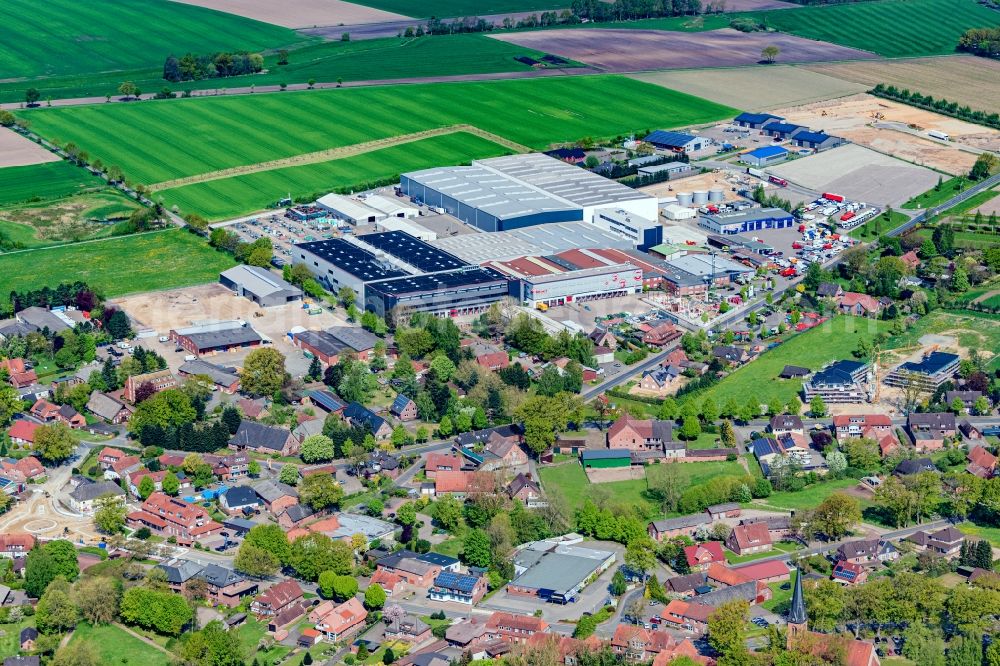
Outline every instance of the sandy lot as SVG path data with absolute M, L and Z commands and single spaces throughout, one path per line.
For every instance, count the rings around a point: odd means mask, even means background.
M 925 165 L 953 174 L 966 173 L 976 158 L 976 153 L 962 150 L 962 146 L 983 150 L 1000 150 L 1000 131 L 995 130 L 864 94 L 859 94 L 840 99 L 777 110 L 777 114 L 784 116 L 791 122 L 805 125 L 847 138 L 854 142 L 917 164 Z M 952 142 L 941 142 L 926 137 L 926 132 L 933 129 L 948 133 Z
M 866 91 L 868 86 L 817 73 L 797 66 L 780 65 L 768 67 L 757 66 L 715 70 L 656 72 L 632 75 L 637 79 L 711 100 L 723 104 L 750 111 L 764 111 L 842 97 Z
M 166 335 L 170 330 L 212 321 L 241 319 L 249 323 L 261 336 L 272 340 L 275 347 L 286 354 L 301 353 L 289 343 L 286 335 L 289 330 L 296 326 L 317 330 L 345 324 L 344 320 L 325 310 L 321 315 L 308 315 L 299 303 L 262 309 L 247 299 L 236 296 L 220 284 L 209 284 L 201 286 L 127 296 L 114 301 L 142 327 L 152 328 L 159 335 Z M 173 361 L 171 354 L 167 361 Z
M 286 0 L 282 2 L 275 2 L 271 0 L 173 0 L 183 3 L 217 10 L 289 28 L 303 28 L 320 26 L 361 24 L 404 19 L 409 18 L 401 15 L 340 0 Z
M 982 110 L 1000 108 L 1000 86 L 996 85 L 1000 78 L 1000 61 L 972 56 L 938 57 L 865 62 L 807 65 L 805 69 L 871 87 L 878 83 L 885 83 L 931 95 L 937 99 L 942 98 Z
M 858 145 L 846 145 L 825 152 L 770 167 L 769 172 L 812 190 L 836 192 L 854 200 L 881 205 L 898 205 L 915 195 L 925 191 L 937 183 L 939 175 L 929 169 L 909 164 Z
M 877 58 L 872 53 L 783 34 L 743 33 L 730 29 L 691 33 L 638 30 L 569 29 L 495 35 L 491 37 L 527 47 L 560 55 L 611 72 L 634 72 L 659 69 L 679 69 L 705 67 L 729 67 L 755 64 L 761 60 L 761 50 L 767 45 L 775 45 L 781 49 L 780 62 L 810 62 Z
M 643 479 L 645 476 L 645 467 L 636 465 L 625 468 L 613 468 L 587 469 L 586 473 L 590 482 L 595 484 L 629 480 L 636 479 Z
M 717 187 L 723 188 L 726 200 L 739 200 L 740 198 L 732 189 L 733 183 L 727 180 L 728 173 L 720 170 L 666 182 L 659 183 L 639 188 L 644 193 L 663 198 L 674 196 L 679 192 L 691 192 L 697 190 L 707 190 Z
M 14 131 L 7 128 L 0 127 L 0 167 L 23 166 L 58 161 L 60 158 L 52 153 Z

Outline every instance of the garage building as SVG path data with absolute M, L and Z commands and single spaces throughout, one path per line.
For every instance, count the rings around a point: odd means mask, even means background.
M 756 231 L 764 229 L 777 229 L 791 227 L 794 222 L 793 214 L 778 208 L 756 208 L 734 213 L 715 215 L 705 215 L 700 218 L 699 225 L 715 233 L 732 234 L 737 234 Z
M 239 296 L 243 296 L 263 307 L 267 307 L 280 305 L 301 300 L 303 295 L 302 290 L 289 283 L 267 269 L 255 266 L 240 265 L 220 273 L 220 282 Z
M 643 140 L 662 150 L 671 150 L 677 152 L 688 152 L 701 150 L 707 146 L 708 142 L 705 138 L 689 134 L 679 132 L 660 130 L 656 130 L 645 137 Z
M 789 156 L 789 151 L 781 146 L 764 146 L 748 152 L 741 155 L 739 159 L 743 163 L 758 167 L 763 167 L 784 161 Z

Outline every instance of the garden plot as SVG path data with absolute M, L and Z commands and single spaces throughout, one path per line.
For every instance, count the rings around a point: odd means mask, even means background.
M 847 145 L 814 155 L 768 168 L 770 173 L 812 190 L 834 192 L 856 201 L 862 201 L 883 206 L 888 205 L 897 206 L 910 198 L 931 188 L 938 182 L 939 174 L 926 168 L 912 165 L 858 145 Z
M 8 128 L 0 127 L 0 167 L 25 166 L 50 162 L 59 161 L 59 157 L 39 145 Z
M 340 0 L 292 0 L 288 2 L 276 3 L 271 0 L 173 0 L 177 2 L 212 9 L 272 24 L 290 28 L 300 28 L 335 25 L 347 25 L 371 23 L 404 19 L 408 17 L 395 13 Z
M 1000 132 L 945 116 L 865 94 L 860 94 L 841 99 L 815 103 L 776 111 L 790 122 L 804 125 L 846 138 L 859 144 L 915 164 L 925 165 L 951 174 L 966 173 L 974 162 L 979 151 L 1000 149 Z M 948 134 L 952 141 L 945 142 L 927 138 L 928 130 L 936 130 Z
M 878 58 L 874 53 L 778 33 L 743 33 L 729 28 L 693 33 L 622 29 L 562 29 L 490 35 L 496 39 L 555 54 L 611 72 L 635 72 L 647 70 L 745 66 L 760 62 L 763 47 L 773 45 L 779 48 L 781 62 L 818 62 Z
M 783 65 L 768 67 L 754 66 L 715 70 L 699 70 L 656 72 L 636 74 L 633 78 L 715 101 L 720 103 L 750 111 L 765 111 L 842 97 L 866 91 L 869 86 L 818 73 L 796 66 Z

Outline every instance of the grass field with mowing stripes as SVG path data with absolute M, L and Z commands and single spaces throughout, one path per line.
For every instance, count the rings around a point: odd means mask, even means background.
M 89 189 L 96 189 L 106 185 L 104 181 L 92 175 L 85 170 L 64 161 L 25 166 L 0 168 L 0 206 L 38 200 L 55 199 L 71 195 Z
M 218 280 L 218 273 L 236 264 L 232 258 L 211 248 L 204 239 L 181 229 L 165 231 L 0 255 L 0 293 L 4 299 L 11 291 L 56 286 L 59 282 L 81 280 L 87 282 L 105 296 L 110 297 L 131 293 L 167 289 Z
M 497 156 L 510 152 L 503 147 L 474 135 L 459 132 L 374 151 L 360 155 L 308 165 L 289 167 L 168 189 L 161 193 L 168 207 L 175 205 L 185 212 L 195 212 L 210 220 L 230 218 L 260 210 L 290 193 L 293 198 L 327 192 L 346 187 L 359 186 L 378 180 L 397 176 L 402 172 L 467 162 L 472 159 Z
M 305 39 L 291 30 L 229 14 L 164 0 L 45 0 L 4 0 L 0 5 L 0 25 L 4 25 L 4 38 L 0 43 L 0 76 L 7 78 L 87 73 L 148 67 L 161 67 L 166 57 L 172 53 L 179 57 L 188 52 L 211 54 L 219 51 L 243 49 L 256 51 L 299 43 Z
M 777 30 L 816 40 L 825 41 L 874 52 L 887 57 L 899 57 L 953 54 L 960 35 L 967 29 L 1000 26 L 1000 14 L 970 0 L 883 0 L 878 2 L 862 2 L 838 5 L 805 7 L 791 11 L 783 10 L 751 14 L 758 18 L 765 18 L 768 26 Z
M 426 0 L 416 3 L 411 0 L 361 0 L 358 4 L 412 17 L 419 18 L 440 17 L 438 18 L 473 16 L 483 16 L 491 14 L 527 11 L 542 11 L 569 6 L 564 3 L 554 3 L 550 0 Z
M 465 123 L 541 150 L 554 142 L 573 142 L 585 136 L 604 137 L 662 127 L 676 127 L 713 121 L 734 115 L 734 109 L 648 84 L 613 75 L 529 80 L 377 87 L 147 102 L 136 104 L 40 109 L 23 113 L 36 132 L 60 143 L 73 142 L 108 165 L 119 165 L 131 179 L 147 184 L 443 126 Z

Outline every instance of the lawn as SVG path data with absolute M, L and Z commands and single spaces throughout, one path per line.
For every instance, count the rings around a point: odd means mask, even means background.
M 538 468 L 543 487 L 559 489 L 565 497 L 570 507 L 574 509 L 583 505 L 586 497 L 598 488 L 605 489 L 619 503 L 634 506 L 646 517 L 661 515 L 659 504 L 646 495 L 647 485 L 645 478 L 597 484 L 591 484 L 580 464 L 575 462 L 557 466 L 547 466 Z M 708 462 L 676 463 L 684 481 L 684 488 L 698 485 L 720 476 L 745 476 L 746 472 L 738 461 L 725 461 L 721 462 Z
M 0 70 L 5 78 L 46 76 L 108 71 L 160 66 L 169 54 L 180 56 L 188 52 L 211 54 L 218 51 L 243 49 L 257 51 L 301 42 L 304 38 L 294 31 L 230 14 L 163 0 L 90 0 L 83 2 L 72 0 L 5 0 L 0 6 L 0 25 L 4 26 L 5 34 L 0 46 Z
M 938 205 L 946 201 L 957 194 L 970 185 L 971 181 L 963 176 L 957 176 L 944 181 L 940 185 L 912 198 L 900 206 L 905 209 L 927 209 Z
M 0 661 L 19 653 L 20 645 L 20 633 L 22 629 L 34 626 L 34 618 L 24 618 L 20 623 L 0 624 L 0 631 L 2 631 L 2 635 L 0 635 Z
M 783 10 L 753 14 L 759 18 L 765 18 L 770 28 L 808 38 L 870 51 L 886 57 L 899 57 L 953 54 L 960 35 L 967 29 L 991 27 L 1000 24 L 1000 19 L 995 12 L 970 0 L 880 0 L 882 1 L 807 7 L 788 12 Z
M 895 229 L 908 221 L 910 217 L 900 211 L 892 210 L 886 220 L 886 210 L 867 222 L 849 232 L 849 235 L 859 240 L 866 241 L 873 241 L 890 231 Z
M 81 622 L 76 629 L 70 642 L 85 642 L 93 648 L 101 663 L 143 666 L 169 666 L 173 660 L 168 654 L 151 646 L 128 633 L 117 625 L 108 625 L 95 627 Z
M 463 543 L 462 539 L 455 537 L 451 537 L 438 544 L 433 545 L 431 550 L 434 552 L 452 557 L 458 558 L 463 549 Z
M 217 281 L 219 272 L 233 266 L 235 262 L 230 257 L 211 248 L 202 238 L 178 229 L 47 248 L 23 251 L 0 255 L 0 294 L 46 286 L 55 287 L 61 282 L 84 281 L 107 297 L 154 290 L 159 290 Z M 45 270 L 38 270 L 38 266 L 45 266 Z
M 508 149 L 472 134 L 454 133 L 387 148 L 351 157 L 314 164 L 284 168 L 168 189 L 162 192 L 165 202 L 187 212 L 196 212 L 210 220 L 230 218 L 260 210 L 289 194 L 294 198 L 303 196 L 313 198 L 335 190 L 360 190 L 367 183 L 390 178 L 396 179 L 401 172 L 462 163 L 474 158 L 484 158 L 510 153 Z
M 955 243 L 957 247 L 976 249 L 983 249 L 1000 244 L 1000 236 L 993 234 L 965 231 L 955 231 Z M 931 237 L 933 233 L 933 229 L 927 228 L 923 228 L 915 232 L 924 237 Z
M 787 606 L 790 605 L 795 580 L 797 572 L 793 570 L 789 581 L 780 581 L 767 584 L 772 593 L 772 598 L 760 605 L 764 608 L 772 612 L 783 615 L 787 612 Z
M 455 124 L 467 123 L 535 149 L 587 137 L 611 137 L 656 127 L 679 127 L 722 119 L 734 115 L 733 109 L 680 93 L 619 76 L 590 76 L 501 81 L 373 87 L 173 100 L 141 103 L 38 109 L 19 113 L 30 120 L 33 130 L 59 143 L 72 141 L 105 164 L 120 166 L 131 179 L 148 184 L 243 165 L 247 165 Z
M 37 80 L 25 80 L 0 83 L 0 102 L 22 101 L 27 87 L 37 87 L 45 97 L 68 98 L 115 94 L 123 78 L 133 81 L 143 92 L 152 93 L 167 87 L 176 92 L 187 90 L 218 90 L 256 86 L 306 83 L 311 79 L 323 83 L 377 80 L 519 71 L 529 71 L 531 67 L 514 59 L 518 56 L 540 57 L 543 53 L 478 34 L 458 34 L 413 38 L 388 38 L 344 42 L 340 41 L 307 43 L 289 53 L 287 65 L 277 65 L 277 54 L 265 55 L 265 71 L 254 75 L 172 83 L 162 79 L 162 62 L 153 67 L 126 72 L 104 72 L 68 75 Z
M 773 544 L 773 549 L 769 551 L 739 556 L 727 550 L 725 553 L 727 563 L 731 565 L 744 564 L 775 555 L 781 553 L 791 553 L 801 548 L 801 545 L 796 542 L 790 541 L 779 541 Z
M 745 366 L 738 369 L 705 391 L 685 396 L 686 400 L 696 400 L 699 404 L 710 395 L 721 408 L 732 398 L 742 405 L 751 394 L 762 403 L 767 403 L 775 397 L 784 403 L 801 392 L 802 379 L 783 380 L 777 376 L 787 363 L 802 366 L 814 371 L 835 360 L 852 358 L 851 353 L 862 338 L 870 340 L 879 332 L 888 330 L 890 322 L 847 316 L 837 316 L 822 324 L 799 334 L 792 335 L 787 341 L 775 348 L 765 352 Z
M 833 494 L 857 486 L 857 480 L 849 478 L 817 483 L 795 492 L 787 491 L 774 492 L 767 498 L 762 501 L 761 505 L 779 510 L 795 510 L 812 509 Z
M 956 527 L 963 533 L 978 538 L 987 540 L 995 547 L 1000 547 L 1000 528 L 988 526 L 980 526 L 970 522 L 963 522 Z
M 82 169 L 63 161 L 24 166 L 0 168 L 0 206 L 40 200 L 60 198 L 84 191 L 105 186 L 105 182 Z

